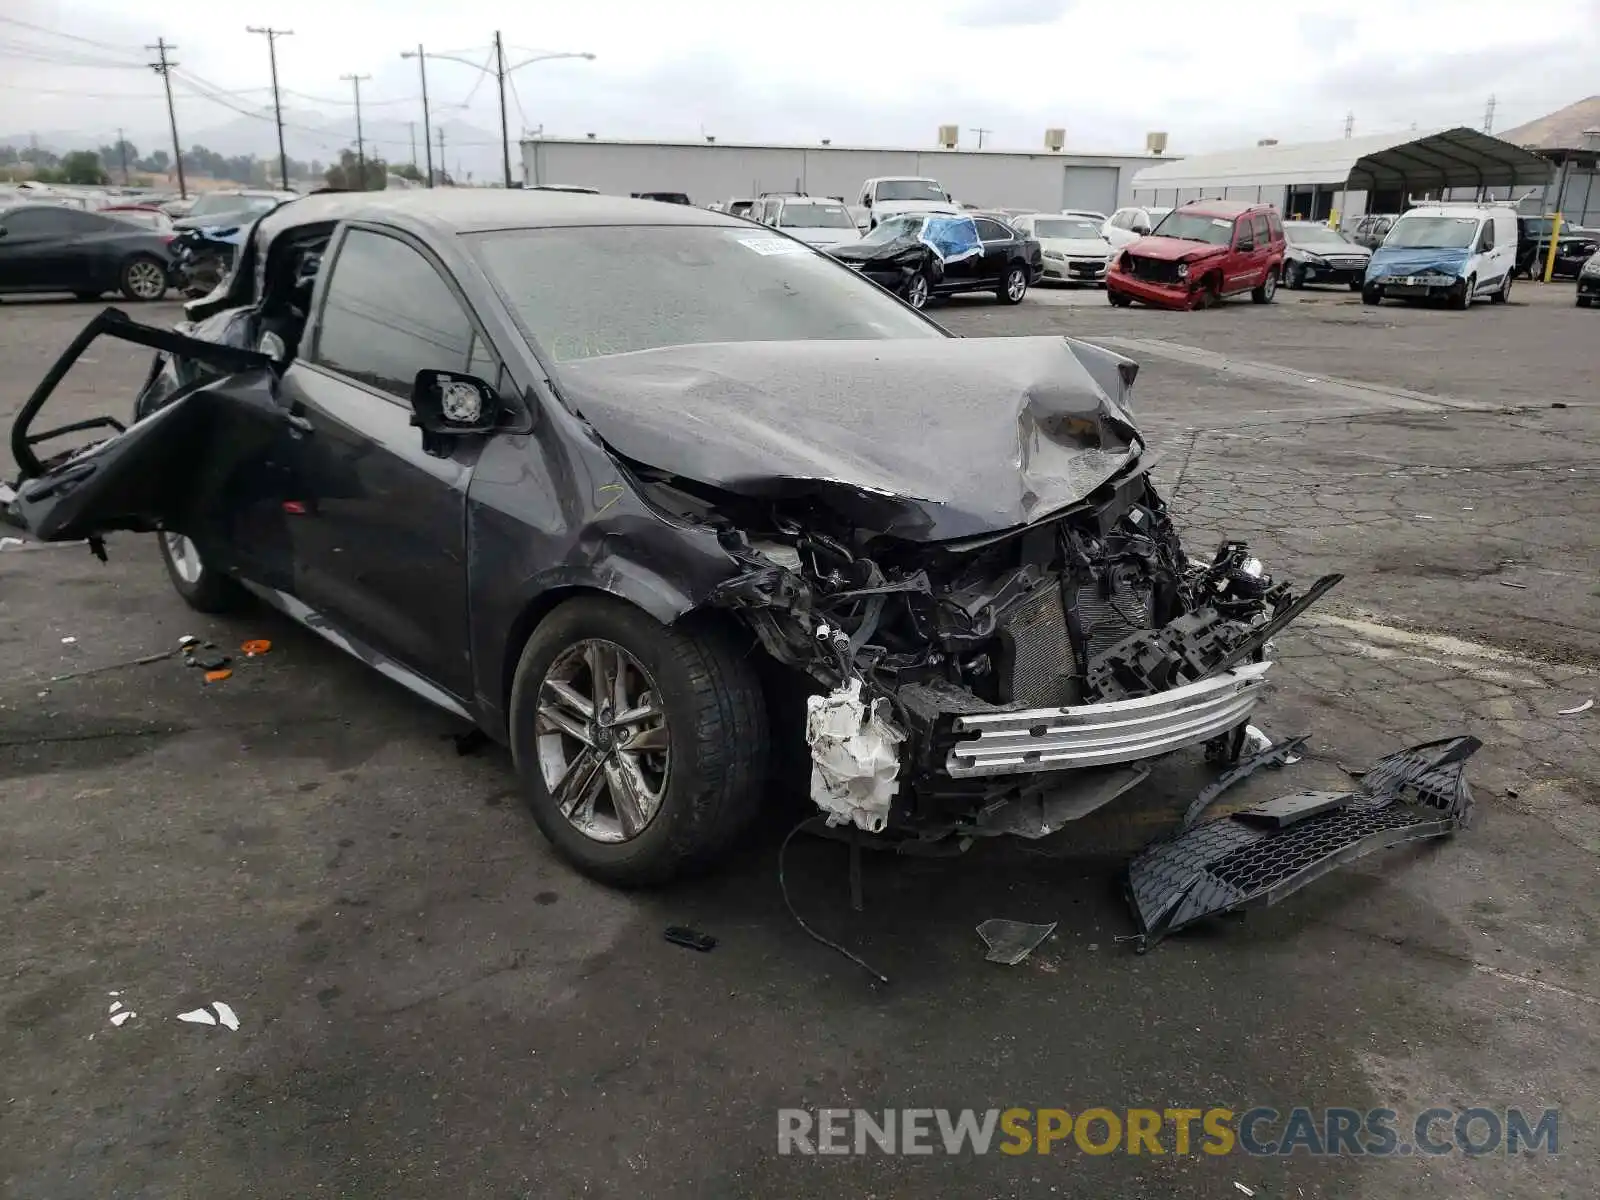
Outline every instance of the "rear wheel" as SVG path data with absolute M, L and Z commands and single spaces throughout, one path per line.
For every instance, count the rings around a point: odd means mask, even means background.
M 1270 267 L 1261 285 L 1252 290 L 1251 297 L 1253 302 L 1259 304 L 1269 303 L 1275 298 L 1278 282 L 1278 270 Z
M 595 595 L 561 605 L 538 626 L 522 652 L 511 693 L 510 730 L 514 760 L 532 816 L 560 854 L 588 876 L 623 887 L 661 883 L 713 864 L 756 815 L 769 741 L 764 697 L 750 662 L 716 626 L 687 622 L 668 627 L 622 601 Z
M 137 301 L 155 301 L 161 299 L 168 289 L 167 268 L 155 257 L 147 255 L 137 255 L 124 262 L 119 275 L 119 288 L 127 299 Z
M 1020 265 L 1013 265 L 1008 268 L 996 293 L 999 300 L 1003 303 L 1014 305 L 1020 303 L 1025 296 L 1028 288 L 1028 271 Z
M 161 532 L 158 537 L 161 556 L 174 588 L 185 603 L 197 611 L 215 614 L 237 610 L 244 602 L 247 594 L 236 581 L 206 565 L 196 544 L 189 538 L 181 534 Z
M 1508 271 L 1500 288 L 1496 292 L 1492 298 L 1492 302 L 1502 304 L 1508 302 L 1510 297 L 1512 286 L 1512 273 Z
M 927 277 L 923 272 L 919 271 L 906 283 L 904 290 L 904 298 L 910 306 L 921 311 L 926 305 L 930 296 L 930 289 Z

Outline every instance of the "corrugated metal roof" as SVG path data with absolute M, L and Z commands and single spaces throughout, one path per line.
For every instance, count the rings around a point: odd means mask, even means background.
M 1154 155 L 1140 151 L 1114 151 L 1079 149 L 1070 146 L 1058 151 L 1040 149 L 921 146 L 890 146 L 859 144 L 810 142 L 806 143 L 748 142 L 727 140 L 618 138 L 529 135 L 522 140 L 522 146 L 555 145 L 603 145 L 627 147 L 665 147 L 710 150 L 770 150 L 824 152 L 831 151 L 938 155 L 973 158 L 1096 159 L 1123 162 L 1134 160 L 1162 163 L 1170 161 L 1171 155 Z
M 1414 132 L 1378 134 L 1314 143 L 1280 144 L 1188 158 L 1139 171 L 1131 183 L 1136 191 L 1173 188 L 1192 189 L 1309 184 L 1344 185 L 1354 189 L 1403 186 L 1415 190 L 1444 187 L 1533 185 L 1549 181 L 1551 164 L 1512 143 L 1463 127 L 1423 134 Z

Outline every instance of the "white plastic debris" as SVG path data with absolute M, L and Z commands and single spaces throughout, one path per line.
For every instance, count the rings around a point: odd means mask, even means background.
M 1251 757 L 1270 749 L 1274 743 L 1263 731 L 1252 725 L 1247 725 L 1242 753 L 1243 757 Z M 1301 756 L 1290 754 L 1283 759 L 1283 765 L 1293 765 L 1301 761 Z
M 884 829 L 892 801 L 898 790 L 898 747 L 905 735 L 888 722 L 883 714 L 887 704 L 881 698 L 870 706 L 861 699 L 861 682 L 854 679 L 825 696 L 810 696 L 807 702 L 806 738 L 813 764 L 810 782 L 811 799 L 828 814 L 827 823 L 831 826 L 851 821 L 860 829 L 876 833 Z
M 1558 715 L 1576 715 L 1590 709 L 1596 702 L 1591 698 L 1576 706 L 1558 711 Z
M 214 1026 L 218 1023 L 216 1017 L 208 1009 L 201 1008 L 178 1014 L 177 1020 L 186 1022 Z
M 239 1021 L 231 1006 L 223 1002 L 213 1002 L 213 1006 L 222 1024 L 231 1030 L 237 1030 L 239 1026 Z
M 1254 1190 L 1240 1182 L 1234 1181 L 1234 1187 L 1243 1194 L 1248 1197 L 1253 1197 L 1255 1194 Z
M 77 638 L 74 636 L 66 636 L 61 638 L 61 643 L 64 645 L 71 645 L 77 643 Z
M 109 1007 L 108 1012 L 113 1013 L 117 1012 L 120 1009 L 124 1007 L 121 1001 L 114 1001 Z
M 134 1018 L 137 1014 L 132 1010 L 125 1010 L 111 1015 L 110 1019 L 112 1024 L 117 1027 L 121 1027 L 128 1020 Z
M 25 544 L 23 539 L 15 537 L 0 537 L 0 551 L 15 546 L 21 547 Z

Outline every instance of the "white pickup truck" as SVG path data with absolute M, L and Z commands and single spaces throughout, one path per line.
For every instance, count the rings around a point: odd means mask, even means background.
M 858 203 L 869 212 L 869 228 L 874 228 L 884 218 L 904 213 L 935 213 L 958 214 L 961 210 L 943 186 L 934 179 L 918 177 L 878 177 L 867 179 L 861 186 Z

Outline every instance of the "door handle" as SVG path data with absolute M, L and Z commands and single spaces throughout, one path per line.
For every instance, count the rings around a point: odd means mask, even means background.
M 310 434 L 313 430 L 313 424 L 308 418 L 292 413 L 284 413 L 284 420 L 294 430 L 301 434 Z

